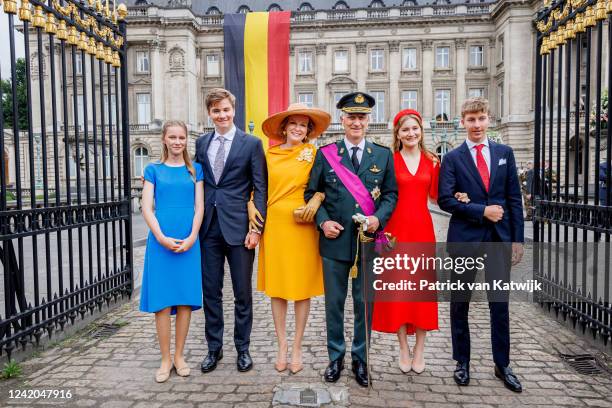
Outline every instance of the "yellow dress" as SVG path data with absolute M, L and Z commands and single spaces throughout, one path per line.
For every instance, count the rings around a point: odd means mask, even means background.
M 271 147 L 266 154 L 268 173 L 268 202 L 266 223 L 259 250 L 257 289 L 264 292 L 269 296 L 292 300 L 301 300 L 324 294 L 323 284 L 322 263 L 318 247 L 318 232 L 314 224 L 297 224 L 293 218 L 293 210 L 305 204 L 304 193 L 317 150 L 312 144 L 303 144 L 290 149 L 282 149 L 278 146 Z

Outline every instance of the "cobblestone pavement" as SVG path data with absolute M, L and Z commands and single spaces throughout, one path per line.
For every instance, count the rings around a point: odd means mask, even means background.
M 350 372 L 350 354 L 346 356 L 347 367 L 338 383 L 331 386 L 321 380 L 327 361 L 323 297 L 314 299 L 304 342 L 304 370 L 296 375 L 276 372 L 273 366 L 276 349 L 269 299 L 260 293 L 254 295 L 254 324 L 250 351 L 256 367 L 248 373 L 237 373 L 235 366 L 235 352 L 232 343 L 233 326 L 231 284 L 226 280 L 225 311 L 226 318 L 224 358 L 213 373 L 201 374 L 199 364 L 206 352 L 202 310 L 194 313 L 186 349 L 186 358 L 192 369 L 192 376 L 184 378 L 173 375 L 166 384 L 154 383 L 154 374 L 159 362 L 153 315 L 138 312 L 138 297 L 99 319 L 96 323 L 120 323 L 121 327 L 115 335 L 100 339 L 87 336 L 90 327 L 22 363 L 24 374 L 18 378 L 0 382 L 0 406 L 33 406 L 54 404 L 73 407 L 221 407 L 240 406 L 252 408 L 272 406 L 275 391 L 297 386 L 319 387 L 330 391 L 336 406 L 371 407 L 553 407 L 612 407 L 612 378 L 608 375 L 592 376 L 577 374 L 559 358 L 558 353 L 599 353 L 572 332 L 544 314 L 538 306 L 526 303 L 512 303 L 511 308 L 512 367 L 523 383 L 524 392 L 519 395 L 506 390 L 493 373 L 487 305 L 477 303 L 470 311 L 472 339 L 471 385 L 460 388 L 453 383 L 448 304 L 440 304 L 440 330 L 428 334 L 426 350 L 427 370 L 420 375 L 401 373 L 397 365 L 398 347 L 395 335 L 373 333 L 371 350 L 374 386 L 372 390 L 363 389 L 356 384 Z M 71 390 L 72 399 L 10 399 L 10 390 L 27 390 L 31 389 Z M 435 216 L 439 240 L 444 239 L 445 217 Z M 346 315 L 346 337 L 352 334 L 350 299 Z M 139 246 L 134 254 L 140 268 L 144 248 Z M 291 310 L 288 325 L 292 334 L 293 316 Z

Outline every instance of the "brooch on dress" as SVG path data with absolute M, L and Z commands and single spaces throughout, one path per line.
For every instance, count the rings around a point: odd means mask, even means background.
M 381 193 L 380 189 L 377 185 L 371 192 L 371 197 L 372 195 L 373 200 L 377 200 L 380 197 Z
M 303 161 L 312 162 L 314 157 L 313 158 L 313 153 L 312 149 L 307 148 L 302 150 L 297 158 L 298 161 Z

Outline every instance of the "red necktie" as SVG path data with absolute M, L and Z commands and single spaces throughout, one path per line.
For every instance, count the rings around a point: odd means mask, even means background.
M 485 147 L 485 144 L 480 144 L 473 147 L 476 149 L 476 158 L 477 168 L 482 180 L 486 190 L 488 193 L 489 187 L 490 177 L 488 167 L 481 149 Z

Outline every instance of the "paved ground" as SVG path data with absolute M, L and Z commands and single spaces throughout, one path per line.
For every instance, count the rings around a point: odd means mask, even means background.
M 97 326 L 92 326 L 46 351 L 39 353 L 22 364 L 24 371 L 23 377 L 0 382 L 0 406 L 33 406 L 53 404 L 73 407 L 219 407 L 242 406 L 251 408 L 272 406 L 275 391 L 295 387 L 317 387 L 330 391 L 336 406 L 370 407 L 375 406 L 412 407 L 560 407 L 612 407 L 612 377 L 608 375 L 592 376 L 578 374 L 559 359 L 559 353 L 598 353 L 572 332 L 542 313 L 537 306 L 525 303 L 511 305 L 512 366 L 526 388 L 521 395 L 507 391 L 493 375 L 487 307 L 481 304 L 471 308 L 472 346 L 472 381 L 469 387 L 460 388 L 453 383 L 448 305 L 440 303 L 440 330 L 429 334 L 426 351 L 427 370 L 422 374 L 402 374 L 397 367 L 398 348 L 395 335 L 374 334 L 372 340 L 372 357 L 374 388 L 369 391 L 357 386 L 349 370 L 345 370 L 338 383 L 330 387 L 320 378 L 327 363 L 323 298 L 314 299 L 304 344 L 305 369 L 297 375 L 279 374 L 273 368 L 276 347 L 269 299 L 260 293 L 254 294 L 255 314 L 251 351 L 255 364 L 254 369 L 247 373 L 238 373 L 235 368 L 235 356 L 231 336 L 233 327 L 231 291 L 225 291 L 226 321 L 225 356 L 217 370 L 208 374 L 199 373 L 199 364 L 206 352 L 203 336 L 203 312 L 194 313 L 186 350 L 186 357 L 193 370 L 190 378 L 181 378 L 174 375 L 166 384 L 155 384 L 153 377 L 159 362 L 153 315 L 139 313 L 137 297 L 95 323 L 118 323 L 122 326 L 117 333 L 107 338 L 92 338 L 87 334 Z M 10 390 L 70 390 L 72 399 L 10 399 Z M 438 238 L 442 239 L 446 221 L 445 217 L 435 216 Z M 347 304 L 346 325 L 347 337 L 352 332 L 350 300 Z M 137 247 L 135 259 L 141 261 L 144 247 Z M 232 288 L 228 280 L 225 288 Z M 293 325 L 293 315 L 288 324 Z

